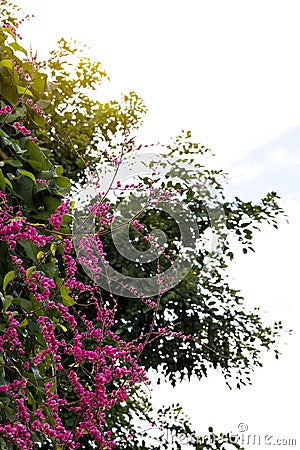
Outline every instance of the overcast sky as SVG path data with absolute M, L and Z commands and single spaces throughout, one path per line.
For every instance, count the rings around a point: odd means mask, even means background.
M 266 230 L 258 236 L 255 243 L 256 253 L 239 259 L 232 269 L 233 283 L 242 289 L 250 305 L 260 305 L 269 320 L 284 319 L 287 328 L 299 329 L 299 293 L 298 289 L 300 245 L 299 241 L 300 217 L 299 155 L 300 133 L 300 74 L 299 51 L 300 34 L 299 19 L 300 1 L 285 0 L 217 1 L 188 0 L 184 1 L 98 0 L 18 0 L 17 3 L 36 15 L 31 24 L 23 28 L 24 40 L 32 43 L 43 57 L 59 37 L 74 37 L 91 45 L 94 57 L 101 60 L 112 81 L 102 92 L 103 98 L 117 97 L 120 93 L 135 90 L 147 103 L 149 111 L 140 135 L 147 141 L 163 141 L 178 134 L 181 129 L 190 129 L 196 139 L 214 150 L 217 164 L 229 172 L 228 192 L 246 199 L 257 199 L 270 190 L 276 190 L 283 196 L 283 205 L 289 214 L 289 225 L 283 222 L 278 232 Z M 292 338 L 286 337 L 282 360 L 276 361 L 267 357 L 265 367 L 255 372 L 252 386 L 239 391 L 228 391 L 221 376 L 217 374 L 202 382 L 184 383 L 173 391 L 168 387 L 153 389 L 153 401 L 180 401 L 191 416 L 197 431 L 203 433 L 210 424 L 220 431 L 236 431 L 240 422 L 248 424 L 250 433 L 272 434 L 278 438 L 298 438 L 299 446 L 298 421 L 294 412 L 299 400 L 298 332 Z M 268 444 L 249 448 L 269 448 Z

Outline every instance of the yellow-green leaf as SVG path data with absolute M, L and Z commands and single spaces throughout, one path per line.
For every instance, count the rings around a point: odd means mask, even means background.
M 27 318 L 23 319 L 23 320 L 20 325 L 22 326 L 20 327 L 26 327 L 28 323 L 28 319 Z
M 25 94 L 29 96 L 33 97 L 33 94 L 29 89 L 19 85 L 16 85 L 18 94 L 22 95 Z
M 45 255 L 46 254 L 42 251 L 39 251 L 36 256 L 38 260 L 43 259 Z
M 6 184 L 5 182 L 5 178 L 3 174 L 2 169 L 0 169 L 0 188 L 4 193 Z
M 50 247 L 51 252 L 54 257 L 55 255 L 56 246 L 55 243 L 52 243 Z
M 16 276 L 15 271 L 13 270 L 9 272 L 5 275 L 3 282 L 3 288 L 4 294 L 6 294 L 6 290 L 7 286 Z
M 69 295 L 70 290 L 68 287 L 64 286 L 63 285 L 60 289 L 60 291 L 62 299 L 64 306 L 72 306 L 76 303 L 74 299 L 70 296 Z
M 0 61 L 0 65 L 7 68 L 11 70 L 13 69 L 13 65 L 11 61 L 6 59 L 5 61 L 5 59 Z
M 26 277 L 29 278 L 32 274 L 32 273 L 36 271 L 36 266 L 33 266 L 29 267 L 26 271 Z
M 28 177 L 33 181 L 36 182 L 36 179 L 34 175 L 30 172 L 23 169 L 20 169 L 18 170 L 21 175 Z

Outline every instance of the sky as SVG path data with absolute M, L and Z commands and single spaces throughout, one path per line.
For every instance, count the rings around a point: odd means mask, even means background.
M 231 276 L 236 286 L 242 289 L 249 307 L 260 304 L 265 320 L 283 320 L 286 328 L 295 330 L 292 337 L 285 335 L 281 345 L 283 356 L 278 362 L 266 355 L 264 367 L 253 374 L 253 385 L 239 391 L 227 389 L 221 375 L 215 372 L 206 380 L 200 382 L 184 383 L 172 390 L 169 385 L 154 388 L 152 394 L 154 403 L 180 401 L 191 418 L 197 432 L 204 434 L 210 424 L 217 430 L 236 432 L 240 423 L 248 424 L 248 433 L 274 436 L 278 438 L 298 438 L 298 447 L 300 441 L 298 422 L 295 413 L 299 400 L 299 365 L 297 361 L 299 336 L 299 292 L 298 287 L 300 243 L 299 237 L 300 215 L 300 191 L 299 180 L 300 158 L 300 118 L 299 1 L 287 0 L 218 1 L 188 0 L 184 1 L 92 0 L 79 1 L 75 0 L 17 0 L 19 5 L 36 16 L 30 24 L 23 27 L 24 42 L 30 42 L 43 58 L 61 36 L 72 37 L 90 45 L 93 57 L 101 61 L 111 80 L 99 93 L 101 99 L 116 97 L 133 89 L 145 100 L 149 110 L 139 136 L 147 142 L 163 141 L 185 129 L 191 130 L 194 138 L 212 149 L 216 155 L 215 164 L 229 173 L 227 194 L 240 196 L 246 200 L 257 200 L 270 190 L 276 190 L 282 197 L 282 204 L 289 216 L 289 224 L 282 220 L 278 232 L 267 228 L 255 237 L 255 254 L 239 257 L 231 269 Z M 245 447 L 254 449 L 271 448 L 267 443 Z

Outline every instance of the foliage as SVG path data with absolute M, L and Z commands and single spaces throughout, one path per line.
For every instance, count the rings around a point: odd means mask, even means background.
M 176 138 L 174 143 L 167 148 L 163 158 L 176 157 L 175 172 L 170 171 L 160 182 L 160 191 L 178 189 L 178 178 L 176 170 L 180 170 L 180 188 L 186 192 L 180 197 L 194 214 L 204 243 L 194 260 L 193 267 L 180 283 L 171 289 L 162 296 L 153 331 L 166 327 L 175 331 L 179 328 L 185 335 L 197 336 L 197 341 L 185 341 L 166 340 L 162 337 L 152 342 L 151 347 L 145 348 L 141 360 L 146 369 L 153 368 L 169 378 L 173 385 L 179 380 L 194 375 L 199 378 L 206 376 L 210 367 L 221 368 L 230 386 L 234 375 L 237 387 L 250 382 L 250 374 L 254 367 L 261 365 L 261 352 L 263 348 L 269 349 L 274 348 L 276 358 L 279 354 L 274 346 L 281 326 L 280 322 L 271 327 L 265 326 L 257 311 L 249 312 L 244 305 L 244 299 L 238 289 L 231 287 L 226 270 L 228 266 L 234 258 L 233 247 L 234 238 L 245 253 L 253 248 L 254 231 L 260 228 L 261 224 L 267 222 L 276 227 L 277 217 L 282 211 L 278 203 L 278 196 L 273 192 L 267 194 L 257 206 L 251 202 L 244 202 L 237 198 L 230 202 L 225 200 L 224 187 L 225 174 L 221 171 L 210 170 L 197 162 L 209 149 L 192 142 L 190 132 Z M 119 298 L 116 319 L 116 328 L 120 330 L 120 336 L 125 339 L 131 336 L 138 336 L 141 329 L 146 332 L 150 329 L 151 317 L 143 306 L 126 295 Z M 142 212 L 139 217 L 139 221 L 149 233 L 157 228 L 165 233 L 167 253 L 175 255 L 178 253 L 174 244 L 180 237 L 178 225 L 170 215 L 163 212 L 151 210 Z M 112 265 L 118 272 L 147 278 L 154 275 L 157 261 L 151 265 L 126 260 L 116 249 L 110 233 L 102 237 L 106 253 L 113 255 Z M 205 248 L 206 232 L 213 232 L 221 247 L 215 253 Z M 141 240 L 137 241 L 138 231 L 132 228 L 130 237 L 136 249 L 145 251 L 145 243 Z M 213 220 L 212 205 L 213 200 L 217 209 L 221 206 L 221 214 L 218 220 Z M 163 254 L 159 261 L 162 273 L 167 267 L 168 261 Z M 209 186 L 215 194 L 213 199 L 208 188 L 201 193 L 195 186 Z M 180 166 L 181 161 L 194 169 L 190 170 Z
M 100 65 L 76 54 L 75 45 L 61 40 L 46 69 L 19 44 L 17 14 L 9 4 L 2 2 L 2 17 L 6 21 L 0 30 L 0 185 L 1 193 L 0 216 L 0 278 L 2 309 L 1 315 L 0 404 L 2 447 L 28 449 L 39 443 L 44 448 L 91 448 L 92 442 L 106 450 L 113 447 L 136 449 L 180 448 L 187 443 L 196 449 L 222 448 L 222 444 L 201 442 L 177 405 L 154 413 L 140 386 L 148 382 L 144 368 L 155 368 L 173 382 L 186 376 L 205 377 L 210 367 L 220 367 L 228 381 L 234 374 L 238 385 L 250 381 L 250 371 L 261 362 L 261 349 L 275 349 L 280 323 L 272 327 L 264 325 L 257 312 L 247 312 L 239 291 L 230 287 L 225 270 L 234 257 L 230 239 L 236 237 L 245 253 L 252 249 L 253 233 L 266 221 L 276 226 L 276 217 L 281 211 L 276 193 L 270 193 L 257 205 L 239 199 L 229 202 L 224 197 L 222 171 L 209 170 L 197 162 L 208 149 L 191 141 L 189 133 L 177 138 L 164 152 L 164 156 L 194 164 L 194 172 L 182 170 L 178 187 L 178 173 L 171 170 L 159 181 L 157 191 L 151 192 L 153 179 L 140 179 L 153 201 L 163 192 L 181 193 L 181 202 L 189 207 L 198 224 L 201 236 L 205 239 L 206 232 L 212 230 L 222 238 L 222 252 L 214 253 L 210 265 L 206 264 L 208 253 L 204 248 L 195 258 L 193 268 L 180 284 L 149 300 L 140 295 L 128 296 L 128 292 L 113 296 L 88 278 L 72 247 L 72 221 L 74 204 L 70 200 L 71 181 L 92 176 L 89 168 L 100 169 L 112 156 L 100 151 L 109 146 L 113 151 L 113 160 L 120 158 L 115 140 L 120 133 L 126 136 L 121 151 L 135 149 L 134 140 L 128 137 L 130 130 L 139 125 L 145 106 L 135 93 L 125 96 L 121 102 L 102 103 L 89 97 L 106 76 Z M 109 203 L 107 197 L 100 198 L 97 227 L 94 237 L 98 254 L 121 273 L 125 269 L 130 276 L 141 276 L 140 263 L 127 261 L 116 251 L 108 230 L 114 220 L 112 212 L 122 197 Z M 178 256 L 178 226 L 164 211 L 139 211 L 138 221 L 130 220 L 130 236 L 139 251 L 150 247 L 140 236 L 157 228 L 165 232 L 168 255 Z M 206 189 L 200 196 L 195 187 L 206 183 L 218 194 L 224 213 L 221 222 L 210 220 L 211 197 Z M 163 432 L 148 442 L 148 422 L 162 426 Z M 157 262 L 147 265 L 142 276 L 146 278 L 157 273 Z M 158 260 L 161 270 L 170 266 L 165 253 Z M 103 230 L 100 219 L 106 220 Z
M 0 93 L 1 105 L 1 167 L 0 171 L 1 193 L 0 219 L 1 249 L 1 300 L 2 304 L 0 345 L 2 356 L 0 362 L 1 425 L 0 430 L 2 447 L 28 449 L 33 447 L 33 442 L 43 444 L 50 448 L 78 447 L 87 437 L 101 448 L 109 449 L 115 446 L 112 435 L 105 422 L 106 410 L 112 409 L 116 403 L 124 401 L 134 385 L 147 380 L 145 372 L 138 364 L 135 353 L 141 351 L 141 344 L 121 341 L 110 329 L 113 322 L 114 305 L 104 305 L 97 287 L 78 282 L 75 277 L 76 263 L 71 255 L 72 245 L 70 239 L 70 201 L 67 195 L 70 188 L 70 180 L 62 174 L 62 166 L 52 164 L 36 141 L 35 130 L 49 120 L 42 108 L 43 97 L 50 87 L 44 74 L 35 60 L 31 60 L 26 51 L 17 41 L 14 27 L 4 25 L 1 29 Z M 86 307 L 95 308 L 97 319 L 94 326 L 75 307 L 81 293 L 88 293 L 89 301 Z M 81 334 L 76 330 L 78 319 L 81 323 Z M 66 417 L 63 423 L 60 416 L 62 409 Z M 16 56 L 15 52 L 22 53 L 22 58 Z M 87 379 L 82 375 L 91 372 Z M 67 393 L 72 393 L 70 402 Z
M 112 147 L 114 139 L 117 134 L 123 136 L 126 129 L 135 129 L 141 122 L 141 117 L 146 111 L 145 105 L 134 91 L 122 96 L 120 101 L 114 100 L 103 103 L 96 99 L 92 100 L 93 94 L 108 77 L 106 73 L 101 67 L 101 63 L 93 61 L 86 56 L 87 48 L 76 42 L 68 42 L 62 38 L 58 44 L 58 49 L 50 53 L 50 59 L 47 65 L 48 74 L 51 81 L 51 92 L 45 93 L 43 104 L 51 121 L 51 126 L 50 130 L 39 129 L 38 136 L 48 150 L 49 159 L 54 162 L 64 160 L 64 173 L 75 181 L 86 166 L 93 164 L 104 156 L 103 150 L 99 151 L 103 145 Z

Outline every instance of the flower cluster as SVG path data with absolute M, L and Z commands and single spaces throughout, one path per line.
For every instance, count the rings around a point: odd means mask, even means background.
M 21 40 L 22 40 L 22 36 L 18 33 L 17 28 L 16 26 L 13 26 L 9 24 L 3 24 L 2 27 L 9 30 L 11 33 Z
M 132 223 L 133 226 L 136 230 L 140 231 L 144 229 L 145 228 L 144 225 L 143 225 L 138 222 L 139 221 L 135 219 Z
M 73 449 L 80 448 L 80 440 L 88 435 L 95 444 L 108 450 L 114 449 L 117 444 L 112 431 L 107 428 L 106 414 L 119 403 L 125 402 L 137 384 L 149 383 L 146 372 L 137 362 L 144 344 L 136 341 L 128 342 L 124 341 L 111 330 L 114 324 L 115 309 L 103 304 L 98 286 L 87 285 L 76 279 L 77 264 L 72 255 L 74 244 L 67 238 L 62 238 L 58 245 L 61 249 L 60 274 L 63 278 L 52 279 L 38 267 L 27 267 L 26 259 L 17 253 L 18 243 L 27 242 L 43 249 L 43 254 L 48 255 L 53 236 L 41 232 L 23 216 L 22 212 L 9 205 L 6 195 L 0 192 L 1 203 L 0 212 L 0 240 L 7 244 L 15 273 L 11 283 L 15 293 L 14 296 L 3 297 L 5 303 L 9 298 L 13 307 L 2 313 L 2 318 L 8 323 L 0 337 L 0 350 L 8 361 L 16 353 L 20 358 L 13 368 L 6 364 L 11 373 L 10 379 L 0 386 L 0 394 L 6 396 L 15 412 L 14 420 L 0 426 L 0 436 L 15 444 L 22 450 L 30 450 L 34 447 L 32 432 L 44 439 L 54 440 L 58 444 Z M 49 220 L 55 229 L 59 228 L 64 215 L 69 212 L 70 202 L 66 197 Z M 87 304 L 89 313 L 93 308 L 95 319 L 90 321 L 77 305 L 78 297 L 86 294 L 89 299 Z M 76 425 L 70 430 L 63 422 L 60 412 L 62 408 L 67 408 L 76 420 Z M 99 236 L 95 234 L 93 242 L 104 261 L 106 256 Z M 31 399 L 35 391 L 29 395 L 34 386 L 41 400 L 35 409 Z M 64 393 L 59 393 L 56 387 L 61 381 L 71 394 L 66 399 Z M 105 204 L 96 211 L 100 218 L 109 211 L 109 205 Z M 82 243 L 85 252 L 93 250 L 88 246 L 89 240 L 83 239 Z M 88 382 L 82 374 L 91 368 L 93 368 Z M 71 306 L 63 305 L 65 294 L 71 302 Z M 151 300 L 143 298 L 144 303 L 151 307 Z M 28 351 L 28 345 L 34 345 L 34 353 Z M 29 300 L 18 300 L 22 296 Z M 93 258 L 92 252 L 88 257 Z
M 46 120 L 48 124 L 50 124 L 50 120 L 49 116 L 46 115 L 45 111 L 40 108 L 39 107 L 37 103 L 34 103 L 32 99 L 27 99 L 26 102 L 26 104 L 30 106 L 32 110 L 33 111 L 35 112 Z
M 1 107 L 0 110 L 0 115 L 9 114 L 13 113 L 12 112 L 12 108 L 8 105 Z
M 22 157 L 12 166 L 13 173 L 3 164 L 1 189 L 7 189 L 7 195 L 0 190 L 0 242 L 1 258 L 0 327 L 0 394 L 1 398 L 0 421 L 0 440 L 21 450 L 30 450 L 51 441 L 56 448 L 78 449 L 87 438 L 92 447 L 112 450 L 119 444 L 114 428 L 110 429 L 107 416 L 115 413 L 141 384 L 150 384 L 147 375 L 139 360 L 144 347 L 156 337 L 151 325 L 149 333 L 124 341 L 114 332 L 117 303 L 112 295 L 104 301 L 103 292 L 96 283 L 107 269 L 108 259 L 101 237 L 113 223 L 115 218 L 109 201 L 102 198 L 88 209 L 97 226 L 97 231 L 80 237 L 75 253 L 71 239 L 72 225 L 68 231 L 61 225 L 69 222 L 70 200 L 68 196 L 64 197 L 54 213 L 50 206 L 51 215 L 43 202 L 52 191 L 46 173 L 48 169 L 41 168 L 43 157 L 35 154 L 35 145 L 30 160 L 25 158 L 25 169 L 42 178 L 36 178 L 36 183 L 44 183 L 48 190 L 34 184 L 33 196 L 37 194 L 36 209 L 20 195 L 23 179 L 14 176 L 24 161 Z M 1 106 L 0 115 L 15 113 L 10 124 L 5 124 L 5 132 L 12 133 L 14 144 L 19 138 L 21 154 L 30 140 L 36 140 L 19 117 L 19 109 L 30 117 L 38 115 L 50 123 L 49 116 L 40 108 L 38 99 L 30 96 L 37 91 L 29 86 L 36 72 L 43 64 L 38 64 L 35 56 L 31 52 L 23 67 L 20 60 L 7 55 L 13 65 L 15 78 L 22 81 L 23 93 L 13 108 L 9 105 Z M 128 284 L 123 285 L 142 304 L 142 308 L 152 313 L 154 322 L 159 304 Z M 106 155 L 117 170 L 122 161 L 122 156 L 133 149 L 133 140 L 126 137 L 126 141 L 120 155 Z M 116 189 L 146 189 L 143 183 L 123 185 L 116 180 Z M 8 31 L 19 38 L 18 27 L 29 16 L 12 25 L 5 25 Z M 140 233 L 145 232 L 144 227 L 135 217 L 129 223 Z M 80 264 L 89 269 L 92 281 L 86 281 L 85 274 L 78 270 Z M 171 335 L 169 330 L 160 330 L 159 335 L 182 337 L 179 333 Z M 148 234 L 150 245 L 157 245 L 152 238 Z M 13 189 L 19 182 L 19 191 Z M 16 107 L 22 102 L 22 108 Z
M 114 220 L 114 216 L 113 214 L 109 214 L 110 206 L 111 206 L 110 202 L 106 201 L 107 202 L 98 201 L 100 202 L 97 202 L 93 205 L 89 206 L 88 208 L 90 212 L 94 217 L 98 218 L 99 222 L 101 225 L 99 229 L 99 231 L 103 231 L 105 226 L 106 227 L 112 224 Z
M 26 127 L 21 125 L 20 123 L 16 121 L 16 122 L 13 123 L 13 126 L 19 131 L 25 135 L 27 135 L 31 134 L 31 130 L 27 129 Z
M 49 223 L 53 226 L 55 230 L 59 230 L 60 227 L 64 216 L 69 213 L 70 203 L 70 199 L 66 198 L 62 202 L 57 209 L 56 212 L 51 215 L 49 219 Z
M 33 14 L 26 14 L 25 16 L 21 18 L 17 21 L 15 21 L 14 25 L 7 23 L 2 24 L 2 27 L 9 30 L 11 33 L 19 39 L 22 40 L 22 36 L 18 33 L 18 29 L 25 21 L 35 17 Z
M 18 241 L 26 240 L 31 242 L 39 247 L 43 247 L 54 239 L 54 237 L 50 235 L 47 236 L 38 232 L 37 228 L 27 222 L 26 218 L 22 216 L 22 212 L 20 211 L 14 212 L 13 208 L 8 205 L 5 194 L 0 192 L 1 207 L 0 212 L 0 241 L 7 242 L 11 250 L 15 249 Z M 15 257 L 12 258 L 21 266 L 23 262 L 22 260 Z
M 49 183 L 50 185 L 49 181 L 48 181 L 44 179 L 38 179 L 37 177 L 36 182 L 36 183 L 40 183 L 46 185 L 44 186 L 49 187 Z
M 4 342 L 7 347 L 12 351 L 17 350 L 17 351 L 20 355 L 25 353 L 21 342 L 18 336 L 17 328 L 18 328 L 20 324 L 18 320 L 15 319 L 12 312 L 8 310 L 8 324 L 7 328 L 4 329 L 3 335 L 0 339 L 0 351 L 4 353 Z
M 24 72 L 24 71 L 23 67 L 18 64 L 14 59 L 11 59 L 11 61 L 18 73 L 25 78 L 25 80 L 29 81 L 30 80 L 30 76 L 28 72 Z

